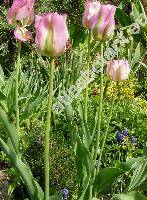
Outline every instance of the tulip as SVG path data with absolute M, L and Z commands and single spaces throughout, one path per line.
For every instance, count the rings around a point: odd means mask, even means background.
M 29 25 L 33 22 L 34 18 L 34 0 L 14 0 L 14 1 L 11 7 L 8 11 L 7 16 L 7 20 L 9 24 L 11 24 L 19 26 L 24 26 L 22 27 Z
M 115 6 L 111 5 L 107 4 L 109 5 L 101 5 L 101 6 L 98 13 L 97 14 L 97 19 L 96 23 L 93 23 L 92 32 L 93 38 L 99 41 L 103 42 L 109 39 L 110 39 L 114 32 L 115 27 L 115 23 L 114 16 L 116 8 Z
M 65 50 L 66 46 L 66 42 L 67 42 L 69 38 L 68 31 L 66 23 L 66 15 L 60 15 L 57 13 L 47 13 L 45 14 L 41 14 L 37 16 L 36 15 L 35 23 L 36 33 L 35 42 L 38 50 L 40 54 L 45 55 L 43 56 L 57 57 L 63 54 Z
M 85 28 L 91 29 L 93 24 L 97 21 L 97 14 L 101 6 L 100 2 L 98 1 L 92 2 L 88 0 L 86 2 L 86 7 L 83 19 L 83 24 Z
M 112 61 L 108 61 L 106 71 L 107 76 L 111 79 L 116 82 L 118 81 L 122 81 L 127 79 L 130 73 L 130 68 L 129 64 L 127 60 L 114 60 Z
M 15 38 L 23 42 L 25 42 L 31 40 L 32 40 L 32 35 L 31 34 L 26 28 L 22 27 L 16 27 L 14 30 L 14 34 Z

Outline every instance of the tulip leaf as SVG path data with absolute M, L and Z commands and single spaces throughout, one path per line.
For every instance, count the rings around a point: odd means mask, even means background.
M 147 200 L 147 197 L 146 197 L 142 194 L 136 191 L 131 192 L 126 194 L 118 194 L 114 196 L 111 200 L 126 200 L 124 199 L 129 200 Z
M 82 193 L 79 199 L 79 200 L 83 200 L 84 197 L 89 184 L 90 179 L 91 178 L 87 176 L 84 181 L 82 187 L 83 185 Z
M 78 110 L 80 118 L 80 122 L 81 126 L 80 125 L 81 129 L 81 135 L 83 136 L 82 140 L 83 138 L 83 142 L 87 149 L 89 149 L 90 144 L 91 140 L 91 139 L 88 129 L 87 124 L 85 120 L 84 112 L 82 103 L 80 101 L 79 103 Z
M 132 170 L 130 169 L 135 169 L 146 160 L 146 157 L 139 157 L 137 158 L 133 158 L 128 160 L 128 161 L 117 164 L 116 167 L 123 170 L 125 172 Z
M 133 66 L 138 62 L 139 62 L 141 54 L 140 53 L 140 43 L 138 43 L 138 44 L 133 55 L 132 66 Z
M 66 116 L 67 121 L 72 122 L 73 118 L 73 109 L 71 104 L 69 104 L 65 106 L 65 110 Z
M 130 191 L 134 189 L 140 185 L 141 183 L 147 179 L 147 160 L 146 160 L 141 164 L 139 165 L 133 173 L 133 177 L 131 178 L 131 182 L 129 186 L 129 189 L 128 190 Z
M 43 200 L 44 196 L 43 192 L 41 188 L 35 180 L 34 180 L 30 171 L 27 167 L 22 161 L 18 155 L 17 157 L 17 154 L 9 148 L 5 142 L 0 138 L 0 146 L 9 158 L 10 160 L 14 165 L 20 174 L 22 179 L 26 186 L 32 199 L 33 200 Z
M 129 26 L 131 24 L 131 20 L 129 16 L 122 10 L 119 8 L 117 8 L 116 11 L 115 15 L 117 19 L 123 27 L 125 26 Z
M 96 193 L 98 194 L 106 190 L 108 186 L 109 186 L 113 183 L 116 178 L 124 173 L 123 170 L 122 170 L 118 168 L 105 168 L 100 171 L 99 172 L 95 179 L 94 186 L 94 191 L 98 192 Z
M 5 84 L 5 79 L 3 70 L 0 64 L 0 88 L 1 90 L 1 86 Z
M 62 200 L 62 193 L 60 192 L 56 192 L 54 195 L 49 197 L 50 200 Z
M 121 1 L 121 2 L 118 7 L 118 8 L 123 9 L 124 5 L 125 6 L 127 2 L 127 0 L 125 0 Z
M 18 133 L 14 126 L 9 122 L 7 115 L 3 109 L 1 107 L 0 109 L 0 118 L 2 121 L 4 125 L 4 127 L 5 127 L 10 138 L 16 153 L 19 154 L 19 138 Z

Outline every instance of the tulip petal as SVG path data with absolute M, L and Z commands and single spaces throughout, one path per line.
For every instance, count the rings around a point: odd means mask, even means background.
M 41 14 L 37 16 L 36 15 L 35 22 L 36 34 L 35 41 L 37 48 L 42 55 L 47 56 L 56 57 L 62 55 L 65 50 L 66 46 L 66 43 L 69 37 L 67 28 L 66 23 L 66 19 L 67 15 L 60 15 L 57 13 L 48 13 L 44 14 Z
M 53 13 L 53 24 L 54 22 L 53 31 L 54 35 L 53 36 L 55 53 L 58 57 L 61 53 L 62 55 L 63 49 L 65 50 L 66 46 L 66 43 L 69 38 L 68 31 L 66 27 L 66 23 L 62 17 L 63 16 L 59 16 L 56 12 L 54 15 Z M 60 33 L 59 35 L 59 31 L 60 29 Z
M 96 23 L 97 19 L 97 17 L 99 10 L 101 6 L 100 2 L 98 1 L 92 2 L 88 0 L 86 2 L 86 7 L 83 19 L 83 24 L 86 28 L 91 29 L 92 29 L 92 26 Z
M 25 19 L 26 17 L 27 19 L 27 25 L 31 24 L 33 22 L 34 18 L 34 0 L 14 0 L 13 4 L 12 5 L 8 11 L 7 16 L 8 17 L 6 17 L 9 24 L 13 24 L 16 25 L 19 23 L 16 21 L 20 21 Z
M 109 78 L 116 82 L 117 81 L 123 81 L 127 79 L 130 73 L 130 68 L 129 64 L 127 60 L 114 60 L 112 61 L 108 61 L 107 64 L 106 73 Z
M 14 30 L 14 34 L 15 38 L 21 41 L 25 42 L 31 40 L 32 40 L 32 35 L 31 34 L 26 28 L 22 27 L 16 27 Z

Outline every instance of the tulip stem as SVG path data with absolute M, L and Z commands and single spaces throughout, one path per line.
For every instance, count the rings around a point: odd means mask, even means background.
M 49 139 L 51 127 L 51 111 L 52 107 L 53 91 L 53 87 L 54 71 L 54 59 L 52 59 L 50 67 L 50 77 L 48 92 L 49 90 L 48 95 L 48 100 L 47 111 L 46 126 L 45 135 L 45 139 L 44 144 L 45 142 L 44 157 L 44 161 L 45 177 L 45 200 L 49 200 Z
M 19 99 L 19 90 L 18 92 L 19 86 L 19 79 L 20 65 L 20 59 L 21 45 L 21 41 L 19 41 L 18 46 L 18 53 L 17 57 L 16 70 L 16 77 L 15 82 L 16 80 L 15 85 L 15 99 L 16 113 L 16 128 L 19 133 L 19 107 L 18 103 Z
M 103 69 L 104 65 L 103 56 L 103 43 L 101 43 L 101 64 L 100 79 L 100 100 L 99 104 L 98 117 L 98 131 L 96 137 L 96 143 L 94 155 L 94 161 L 96 162 L 97 155 L 99 147 L 100 133 L 100 128 L 102 116 L 102 112 L 103 96 Z
M 88 42 L 88 49 L 87 62 L 85 70 L 88 71 L 88 75 L 87 79 L 89 79 L 89 75 L 90 61 L 90 51 L 91 51 L 90 47 L 91 37 L 91 33 L 89 29 Z M 85 91 L 85 108 L 84 106 L 85 110 L 85 120 L 87 123 L 87 115 L 88 101 L 88 86 L 87 84 Z

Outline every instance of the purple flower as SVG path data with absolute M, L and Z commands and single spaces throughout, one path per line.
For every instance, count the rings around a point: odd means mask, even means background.
M 66 200 L 67 200 L 69 196 L 69 192 L 68 189 L 65 188 L 61 190 L 61 191 L 63 195 L 63 199 Z
M 120 143 L 124 142 L 123 141 L 123 134 L 122 133 L 118 133 L 117 137 L 117 141 Z
M 137 143 L 137 138 L 133 136 L 131 136 L 131 143 L 134 145 L 138 144 Z
M 124 136 L 128 137 L 128 133 L 129 133 L 127 128 L 124 132 Z

